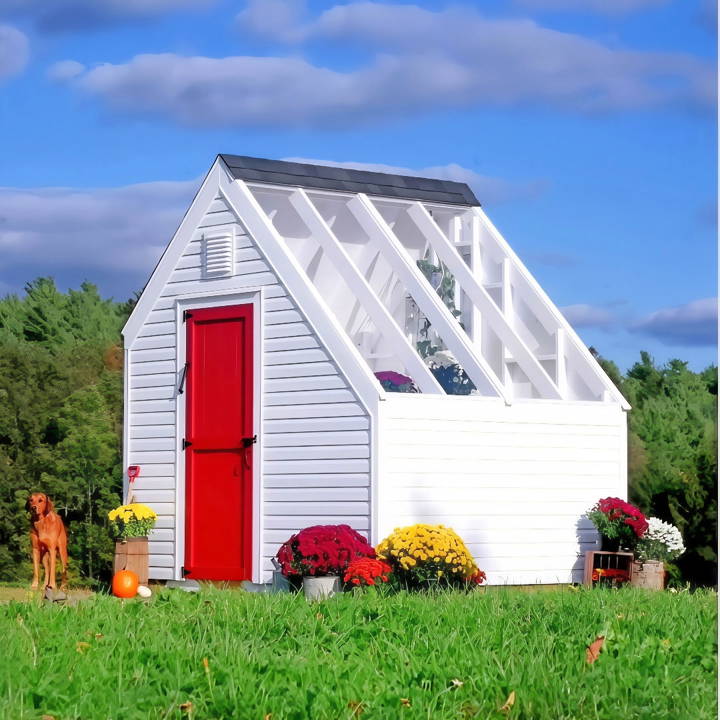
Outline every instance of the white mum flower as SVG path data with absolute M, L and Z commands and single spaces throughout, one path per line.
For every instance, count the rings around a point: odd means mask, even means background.
M 430 367 L 451 367 L 458 364 L 457 360 L 451 352 L 447 350 L 440 350 L 431 355 L 426 358 L 426 364 Z

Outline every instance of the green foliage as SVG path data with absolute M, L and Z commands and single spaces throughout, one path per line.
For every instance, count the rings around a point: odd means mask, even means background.
M 641 353 L 641 360 L 631 368 L 623 385 L 624 394 L 633 407 L 629 417 L 630 433 L 630 475 L 629 482 L 631 498 L 644 512 L 676 525 L 681 531 L 687 550 L 676 562 L 685 578 L 699 584 L 712 584 L 716 583 L 717 547 L 717 368 L 712 367 L 699 374 L 690 371 L 684 362 L 673 360 L 658 368 L 647 353 Z M 642 454 L 641 462 L 631 454 Z
M 68 608 L 15 603 L 0 607 L 0 631 L 4 639 L 0 678 L 0 717 L 33 720 L 44 715 L 66 719 L 122 718 L 128 720 L 199 718 L 271 718 L 275 720 L 404 719 L 618 720 L 622 718 L 714 720 L 717 716 L 717 593 L 652 593 L 634 589 L 527 592 L 502 588 L 483 592 L 379 593 L 346 594 L 311 605 L 299 594 L 268 595 L 209 589 L 196 594 L 164 589 L 147 602 L 98 596 Z M 588 666 L 585 647 L 601 634 L 606 639 L 597 661 Z M 508 712 L 499 711 L 513 692 L 516 701 Z
M 102 299 L 95 286 L 85 282 L 78 291 L 59 292 L 51 278 L 40 278 L 27 284 L 25 297 L 9 296 L 0 300 L 0 580 L 24 580 L 30 577 L 28 518 L 24 505 L 29 492 L 44 491 L 51 497 L 68 530 L 71 577 L 98 578 L 108 575 L 112 547 L 104 524 L 107 511 L 119 503 L 121 487 L 122 365 L 111 360 L 120 342 L 120 330 L 132 304 Z

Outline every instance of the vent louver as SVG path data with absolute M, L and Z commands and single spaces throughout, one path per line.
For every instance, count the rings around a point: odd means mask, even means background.
M 234 232 L 224 232 L 226 233 L 209 235 L 204 236 L 204 246 L 203 250 L 204 260 L 204 270 L 206 278 L 213 278 L 233 275 L 234 267 Z

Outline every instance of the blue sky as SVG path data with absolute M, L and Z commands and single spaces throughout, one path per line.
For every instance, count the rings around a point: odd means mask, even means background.
M 3 0 L 0 6 L 0 293 L 21 292 L 26 280 L 52 274 L 63 289 L 89 279 L 120 300 L 141 288 L 186 208 L 199 179 L 219 152 L 388 166 L 470 182 L 489 215 L 586 341 L 626 370 L 646 349 L 660 362 L 677 356 L 698 369 L 716 360 L 717 325 L 716 186 L 716 13 L 710 0 L 514 0 L 479 2 L 328 2 L 292 0 Z

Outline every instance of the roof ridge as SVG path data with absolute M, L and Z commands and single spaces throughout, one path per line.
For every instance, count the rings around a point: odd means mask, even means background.
M 297 186 L 368 194 L 377 196 L 430 201 L 445 204 L 476 206 L 480 204 L 468 184 L 458 181 L 350 168 L 332 165 L 327 165 L 226 154 L 219 154 L 235 178 L 253 182 Z

